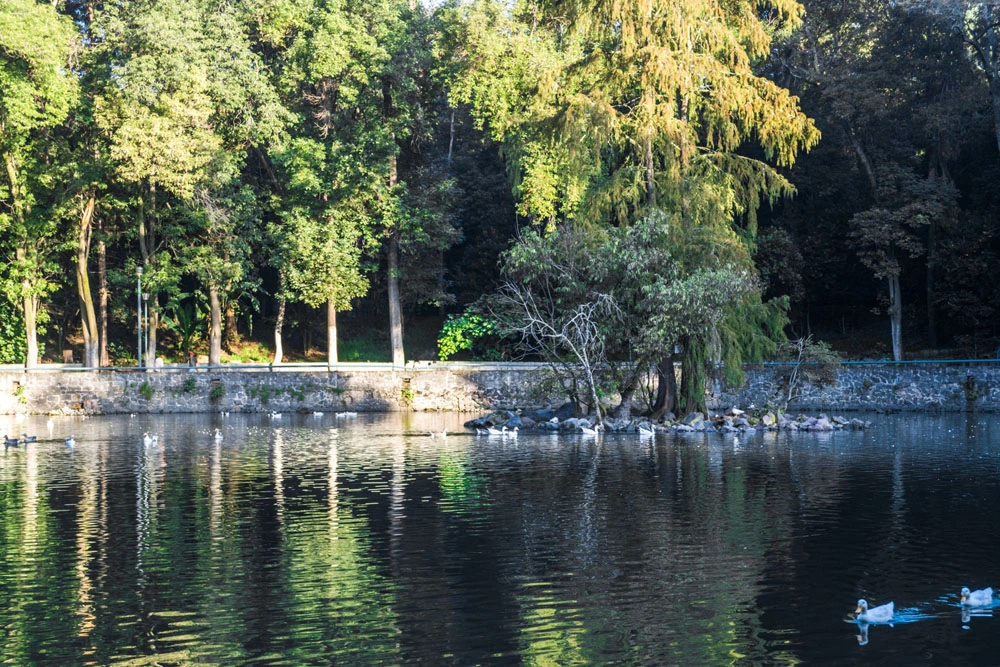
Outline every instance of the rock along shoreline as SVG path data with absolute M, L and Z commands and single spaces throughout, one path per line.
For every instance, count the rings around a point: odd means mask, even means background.
M 813 416 L 801 415 L 790 417 L 783 413 L 774 411 L 748 412 L 736 407 L 719 412 L 691 412 L 680 420 L 671 413 L 658 420 L 642 417 L 623 419 L 606 418 L 600 426 L 594 416 L 574 417 L 572 404 L 566 404 L 557 409 L 496 410 L 487 415 L 465 422 L 465 427 L 485 435 L 515 434 L 519 431 L 554 432 L 593 434 L 598 432 L 631 433 L 648 436 L 659 432 L 668 433 L 741 433 L 763 431 L 791 431 L 824 432 L 844 430 L 865 430 L 872 422 L 854 418 L 850 419 L 840 416 L 829 417 L 824 414 Z

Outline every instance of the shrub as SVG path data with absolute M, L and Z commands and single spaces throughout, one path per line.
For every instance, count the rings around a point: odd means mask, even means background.
M 443 361 L 462 350 L 472 350 L 474 346 L 479 340 L 497 335 L 497 326 L 495 322 L 480 315 L 467 311 L 459 316 L 449 315 L 441 330 L 438 339 L 438 356 Z

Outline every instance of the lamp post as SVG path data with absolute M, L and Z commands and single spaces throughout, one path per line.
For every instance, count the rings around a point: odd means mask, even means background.
M 139 266 L 136 268 L 137 282 L 137 329 L 138 335 L 137 354 L 138 368 L 143 368 L 142 358 L 143 354 L 142 350 L 143 340 L 142 311 L 142 286 L 141 279 L 143 271 L 143 267 Z

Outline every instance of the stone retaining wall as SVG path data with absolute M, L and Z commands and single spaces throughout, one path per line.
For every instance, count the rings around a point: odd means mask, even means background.
M 803 411 L 860 411 L 883 410 L 921 411 L 962 411 L 973 409 L 988 411 L 1000 411 L 1000 363 L 966 364 L 935 364 L 895 365 L 889 363 L 839 366 L 834 384 L 823 386 L 805 385 L 793 395 L 788 410 Z M 766 405 L 786 383 L 790 368 L 781 366 L 767 366 L 750 369 L 746 386 L 737 390 L 717 386 L 709 402 L 716 407 Z
M 286 370 L 204 369 L 189 373 L 186 368 L 166 368 L 155 371 L 64 371 L 0 372 L 0 413 L 143 413 L 311 411 L 375 411 L 432 410 L 474 412 L 505 406 L 532 404 L 539 400 L 530 392 L 537 383 L 533 373 L 536 366 L 527 364 L 516 367 L 449 367 L 434 364 L 424 368 L 337 370 Z
M 558 405 L 566 400 L 564 396 L 539 396 L 535 390 L 540 385 L 539 366 L 527 364 L 470 365 L 432 364 L 417 367 L 302 370 L 276 367 L 275 371 L 236 369 L 162 369 L 158 371 L 0 371 L 0 413 L 163 413 L 229 411 L 259 412 L 276 411 L 442 411 L 475 412 L 510 407 Z M 804 385 L 789 404 L 790 411 L 910 410 L 915 411 L 1000 411 L 1000 365 L 884 365 L 840 366 L 834 384 L 823 386 Z M 766 405 L 780 389 L 788 368 L 768 366 L 749 370 L 747 386 L 737 390 L 717 385 L 709 398 L 710 407 Z

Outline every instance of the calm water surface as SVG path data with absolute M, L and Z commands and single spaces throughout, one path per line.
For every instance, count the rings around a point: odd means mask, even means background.
M 57 418 L 49 430 L 45 418 L 0 418 L 8 433 L 37 433 L 41 442 L 0 451 L 0 658 L 3 664 L 505 665 L 1000 664 L 1000 609 L 962 616 L 957 591 L 1000 585 L 1000 416 L 874 416 L 873 428 L 861 433 L 585 437 L 523 434 L 515 440 L 467 435 L 461 425 L 470 415 L 361 415 L 354 419 L 287 414 L 278 419 L 262 415 Z M 861 628 L 847 618 L 859 596 L 875 605 L 894 600 L 899 621 Z M 159 435 L 158 445 L 143 446 L 145 431 Z M 78 440 L 73 450 L 61 441 L 72 432 Z M 225 438 L 215 443 L 210 433 L 218 426 Z

